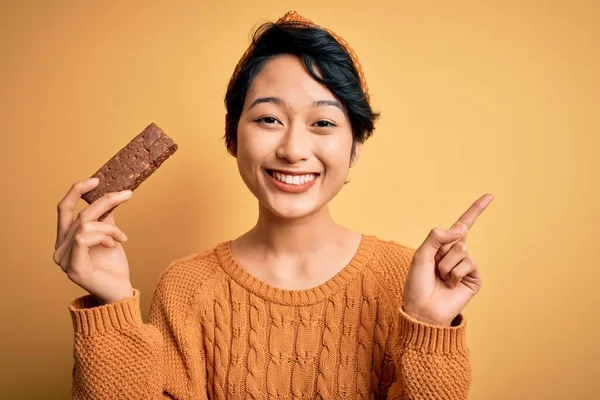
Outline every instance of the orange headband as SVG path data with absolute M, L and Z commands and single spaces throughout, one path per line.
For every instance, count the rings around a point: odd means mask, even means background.
M 295 11 L 288 11 L 285 15 L 278 20 L 276 24 L 279 24 L 287 22 L 298 22 L 304 25 L 324 30 L 333 36 L 338 43 L 347 51 L 351 58 L 360 78 L 362 88 L 368 103 L 370 100 L 367 83 L 363 71 L 362 67 L 355 52 L 344 39 L 329 29 L 317 25 L 309 19 L 301 16 Z M 251 43 L 238 63 L 230 80 L 230 86 L 235 80 L 243 65 L 251 55 L 253 49 Z

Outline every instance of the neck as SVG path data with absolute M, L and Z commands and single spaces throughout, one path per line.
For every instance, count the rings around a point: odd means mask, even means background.
M 248 234 L 254 243 L 258 243 L 268 251 L 277 254 L 284 254 L 297 253 L 304 254 L 314 252 L 327 246 L 344 229 L 334 221 L 326 205 L 314 213 L 301 218 L 291 219 L 284 219 L 276 216 L 259 204 L 259 217 L 256 225 Z

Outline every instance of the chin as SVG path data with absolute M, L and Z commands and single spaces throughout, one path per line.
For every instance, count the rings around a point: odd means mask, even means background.
M 304 201 L 300 199 L 294 200 L 290 199 L 289 201 L 279 201 L 273 202 L 267 201 L 262 203 L 263 208 L 275 216 L 282 219 L 297 219 L 307 217 L 316 213 L 325 205 L 319 205 L 309 201 Z

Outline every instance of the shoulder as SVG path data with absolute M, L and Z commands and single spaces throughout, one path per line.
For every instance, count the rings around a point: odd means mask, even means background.
M 209 275 L 213 274 L 218 265 L 218 260 L 216 256 L 216 247 L 199 253 L 194 253 L 172 260 L 159 276 L 159 282 L 171 280 L 184 280 L 193 282 L 197 282 L 203 280 Z
M 388 293 L 392 294 L 395 303 L 401 304 L 403 295 L 403 290 L 406 277 L 411 264 L 415 249 L 403 243 L 394 240 L 384 239 L 374 236 L 371 237 L 374 244 L 370 261 L 368 265 L 369 272 L 378 280 Z
M 206 282 L 216 275 L 219 268 L 219 262 L 216 253 L 219 244 L 211 249 L 208 249 L 199 253 L 195 253 L 184 256 L 171 261 L 158 277 L 158 282 L 155 295 L 159 297 L 177 298 L 189 300 L 191 296 L 194 296 L 202 287 L 206 287 Z
M 401 242 L 395 240 L 385 239 L 374 236 L 373 238 L 375 245 L 373 256 L 373 260 L 383 265 L 392 264 L 397 265 L 399 264 L 409 266 L 415 251 L 415 249 Z

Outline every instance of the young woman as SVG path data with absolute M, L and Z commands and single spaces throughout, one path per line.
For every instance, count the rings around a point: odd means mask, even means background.
M 342 189 L 350 169 L 358 160 L 363 142 L 371 135 L 377 115 L 371 110 L 367 85 L 355 53 L 342 38 L 291 11 L 275 23 L 262 26 L 236 68 L 226 93 L 226 143 L 229 152 L 236 158 L 242 179 L 258 200 L 259 213 L 256 225 L 237 239 L 218 244 L 215 249 L 176 260 L 162 273 L 151 307 L 149 323 L 142 323 L 139 291 L 130 284 L 128 261 L 121 243 L 128 239 L 116 225 L 113 214 L 99 223 L 99 215 L 132 197 L 131 192 L 106 194 L 75 216 L 73 210 L 81 195 L 93 189 L 99 182 L 90 179 L 75 183 L 58 205 L 58 230 L 54 259 L 74 282 L 90 293 L 68 306 L 76 329 L 72 394 L 75 399 L 279 399 L 389 398 L 416 399 L 466 399 L 471 377 L 465 334 L 466 320 L 460 312 L 481 287 L 480 271 L 464 245 L 468 230 L 494 197 L 486 194 L 473 204 L 450 230 L 433 228 L 418 250 L 349 230 L 333 221 L 327 204 Z

